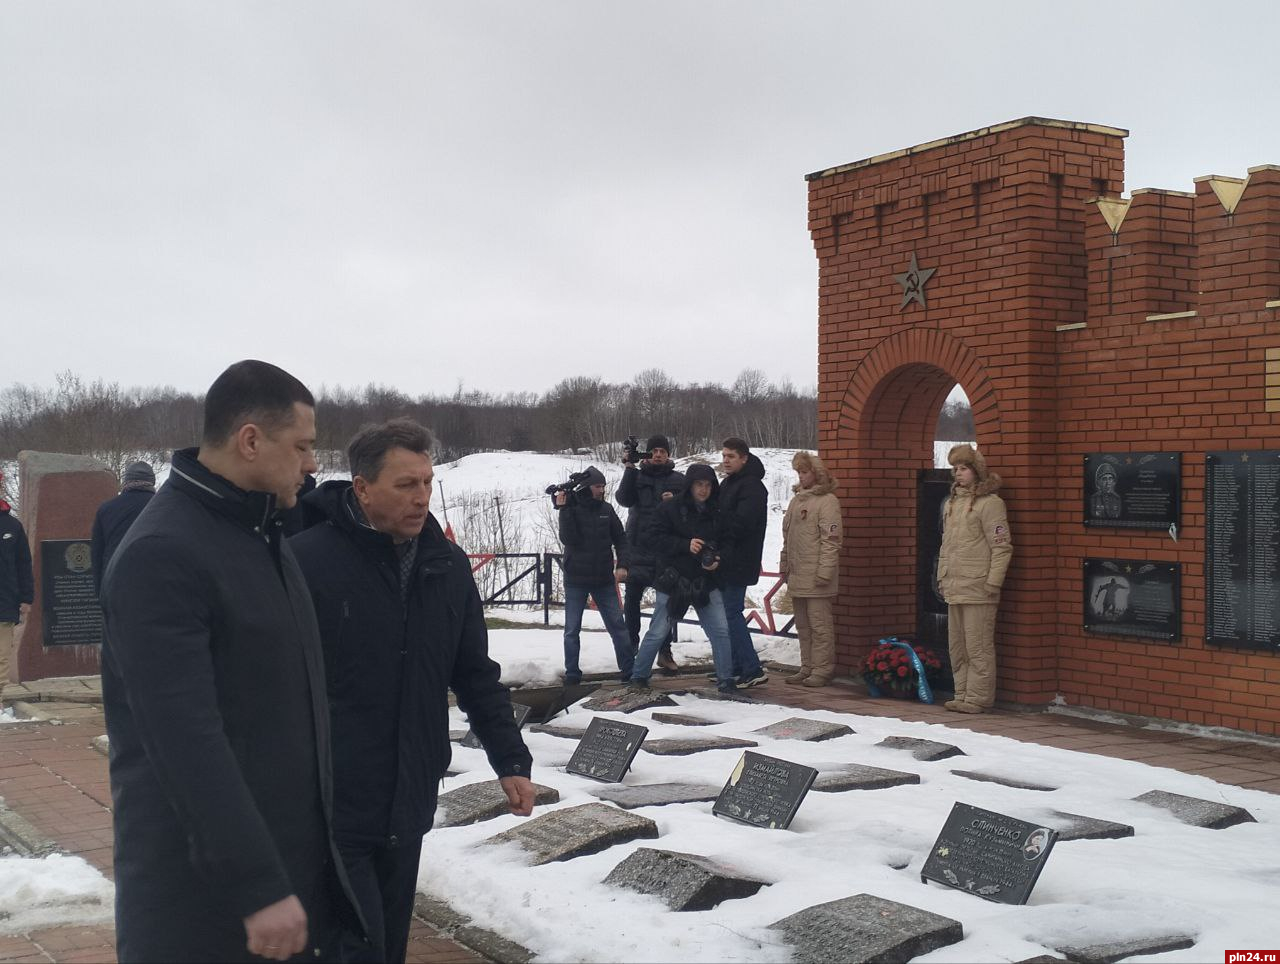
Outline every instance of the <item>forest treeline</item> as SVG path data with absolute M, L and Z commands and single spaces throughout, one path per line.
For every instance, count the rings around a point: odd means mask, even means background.
M 317 395 L 317 449 L 339 457 L 348 439 L 364 424 L 407 414 L 433 429 L 438 439 L 436 459 L 447 462 L 475 452 L 502 450 L 562 451 L 618 443 L 627 435 L 667 434 L 679 454 L 716 449 L 726 436 L 737 435 L 760 447 L 816 448 L 816 395 L 813 389 L 799 390 L 786 381 L 772 383 L 763 371 L 746 368 L 729 387 L 715 383 L 680 385 L 660 369 L 646 369 L 622 384 L 584 375 L 564 379 L 545 393 L 494 393 L 457 389 L 450 395 L 409 395 L 393 387 L 373 385 L 358 389 L 321 387 Z M 203 397 L 168 387 L 128 387 L 63 372 L 50 389 L 15 383 L 0 390 L 0 461 L 11 460 L 23 449 L 94 455 L 119 472 L 132 457 L 166 462 L 173 449 L 198 444 L 201 429 Z M 967 438 L 972 424 L 967 405 L 947 405 L 939 418 L 939 438 Z

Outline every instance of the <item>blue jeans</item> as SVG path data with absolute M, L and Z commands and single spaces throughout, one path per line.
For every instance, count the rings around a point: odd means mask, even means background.
M 702 628 L 710 640 L 718 685 L 733 683 L 731 647 L 720 590 L 712 590 L 707 604 L 695 607 Z M 632 676 L 635 681 L 647 682 L 652 672 L 653 665 L 661 645 L 669 636 L 672 621 L 669 615 L 669 595 L 658 591 L 656 595 L 656 604 L 648 629 L 636 654 Z
M 726 585 L 722 591 L 723 602 L 731 645 L 733 670 L 736 677 L 755 676 L 761 672 L 762 667 L 743 613 L 747 586 Z
M 633 669 L 634 657 L 614 583 L 610 583 L 591 587 L 565 585 L 565 618 L 564 641 L 565 673 L 566 681 L 581 681 L 581 672 L 579 663 L 582 617 L 589 596 L 593 599 L 613 642 L 618 668 L 622 676 L 629 677 Z

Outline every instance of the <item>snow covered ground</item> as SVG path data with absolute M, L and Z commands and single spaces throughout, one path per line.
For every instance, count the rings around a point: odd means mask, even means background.
M 760 830 L 713 817 L 710 802 L 644 808 L 636 812 L 657 821 L 661 837 L 542 867 L 525 866 L 518 848 L 477 848 L 480 841 L 521 822 L 511 815 L 467 827 L 434 830 L 427 838 L 419 886 L 471 915 L 477 922 L 536 951 L 539 961 L 785 961 L 789 953 L 766 925 L 811 905 L 864 892 L 916 906 L 963 922 L 964 941 L 916 959 L 920 961 L 1018 961 L 1054 945 L 1173 933 L 1194 934 L 1194 948 L 1133 960 L 1220 961 L 1226 948 L 1271 948 L 1277 943 L 1274 915 L 1280 896 L 1280 797 L 1170 770 L 928 724 L 828 712 L 720 702 L 680 696 L 681 707 L 719 722 L 695 729 L 653 722 L 648 711 L 618 718 L 648 726 L 650 738 L 711 734 L 758 740 L 760 752 L 826 770 L 857 763 L 919 773 L 922 784 L 875 791 L 808 794 L 789 830 Z M 919 880 L 921 867 L 952 806 L 957 801 L 1031 820 L 1051 808 L 1131 824 L 1136 836 L 1121 840 L 1061 842 L 1052 852 L 1027 906 L 1004 906 Z M 612 868 L 641 845 L 703 855 L 772 883 L 754 896 L 697 913 L 673 913 L 657 900 L 601 883 Z M 741 751 L 716 750 L 675 758 L 640 751 L 625 785 L 671 782 L 724 784 Z M 511 681 L 550 681 L 559 667 L 560 633 L 554 629 L 495 631 L 493 645 Z M 1194 828 L 1133 798 L 1153 788 L 1244 806 L 1259 822 L 1217 831 Z M 595 782 L 563 772 L 576 741 L 528 732 L 536 782 L 559 789 L 559 808 L 592 802 Z M 856 734 L 821 743 L 769 740 L 751 731 L 791 716 L 846 723 Z M 919 762 L 904 752 L 874 746 L 890 734 L 952 742 L 968 755 L 962 761 Z M 482 751 L 456 747 L 453 766 L 464 771 L 444 782 L 444 791 L 492 777 Z M 1050 792 L 1023 790 L 956 777 L 951 769 L 983 770 L 1059 788 Z M 611 647 L 603 633 L 583 637 L 584 668 L 612 670 Z M 690 658 L 710 651 L 691 637 L 676 654 Z M 586 724 L 591 714 L 577 707 L 560 722 Z
M 14 934 L 62 924 L 98 924 L 110 921 L 113 914 L 113 884 L 81 857 L 54 854 L 43 858 L 0 857 L 0 934 Z

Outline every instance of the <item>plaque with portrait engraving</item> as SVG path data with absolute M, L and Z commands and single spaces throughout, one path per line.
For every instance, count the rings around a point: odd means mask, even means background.
M 1085 455 L 1083 472 L 1084 522 L 1085 526 L 1156 529 L 1168 530 L 1171 526 L 1180 526 L 1180 453 L 1135 452 L 1131 453 L 1092 453 Z
M 606 783 L 617 783 L 622 781 L 648 732 L 646 727 L 596 716 L 591 722 L 566 766 L 566 772 L 573 773 Z
M 1083 629 L 1093 633 L 1134 636 L 1173 642 L 1180 637 L 1180 566 L 1176 563 L 1136 560 L 1085 558 L 1083 562 Z
M 40 543 L 41 555 L 41 592 L 43 619 L 43 644 L 47 647 L 69 645 L 101 645 L 103 629 L 102 611 L 94 584 L 89 540 L 44 540 Z
M 921 870 L 921 881 L 931 881 L 958 889 L 993 902 L 1021 905 L 1026 903 L 1058 837 L 1058 831 L 994 812 L 956 802 Z
M 713 806 L 713 814 L 751 825 L 774 829 L 787 829 L 801 803 L 817 777 L 817 769 L 748 751 L 742 756 Z
M 1280 451 L 1237 451 L 1206 454 L 1205 515 L 1205 635 L 1209 645 L 1271 650 L 1280 650 Z

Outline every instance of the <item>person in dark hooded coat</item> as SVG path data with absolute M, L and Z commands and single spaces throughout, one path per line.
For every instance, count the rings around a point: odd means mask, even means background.
M 155 494 L 155 475 L 151 465 L 143 461 L 136 461 L 127 466 L 122 477 L 122 484 L 118 495 L 100 505 L 96 512 L 91 535 L 92 572 L 96 591 L 100 593 L 103 574 L 113 554 L 130 527 Z
M 650 626 L 636 655 L 631 685 L 635 690 L 647 689 L 655 658 L 662 641 L 667 638 L 675 612 L 691 607 L 695 609 L 712 647 L 718 690 L 725 695 L 736 693 L 727 623 L 723 605 L 719 572 L 734 550 L 721 521 L 717 493 L 719 485 L 712 467 L 696 463 L 685 470 L 686 488 L 679 497 L 661 504 L 655 517 L 652 543 L 656 553 L 656 603 Z
M 767 682 L 768 678 L 755 651 L 752 637 L 745 620 L 744 611 L 747 588 L 759 582 L 768 513 L 768 495 L 763 480 L 765 474 L 764 465 L 741 438 L 732 437 L 724 440 L 722 449 L 723 469 L 727 473 L 720 490 L 720 509 L 724 527 L 734 542 L 735 551 L 721 575 L 724 587 L 722 595 L 732 644 L 733 670 L 739 686 L 749 687 Z
M 582 617 L 589 597 L 593 599 L 613 642 L 618 668 L 624 682 L 630 679 L 634 656 L 624 621 L 616 586 L 627 579 L 626 557 L 627 547 L 623 526 L 612 506 L 604 500 L 606 481 L 602 471 L 590 465 L 584 472 L 585 478 L 572 493 L 562 491 L 556 494 L 559 533 L 564 549 L 565 611 L 564 649 L 566 685 L 580 683 L 582 677 L 579 661 Z

